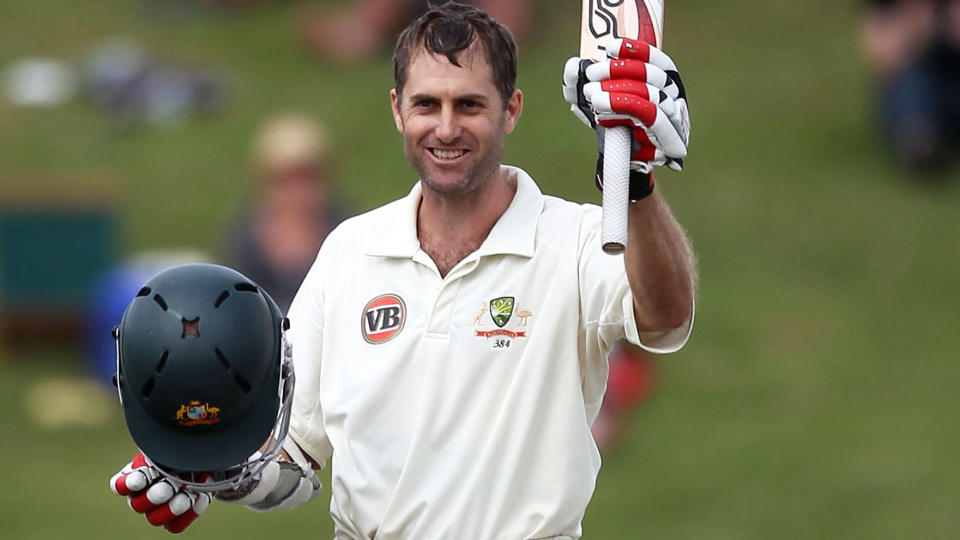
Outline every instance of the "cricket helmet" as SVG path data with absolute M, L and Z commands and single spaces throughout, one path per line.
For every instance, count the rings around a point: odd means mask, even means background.
M 270 296 L 250 279 L 232 269 L 212 264 L 186 264 L 164 270 L 147 281 L 127 307 L 115 334 L 117 341 L 117 384 L 128 430 L 143 454 L 164 473 L 182 482 L 191 473 L 214 473 L 214 484 L 221 488 L 257 473 L 277 450 L 287 433 L 294 381 L 290 350 L 283 336 L 288 323 Z M 258 452 L 268 440 L 275 442 Z M 215 486 L 204 484 L 208 491 Z

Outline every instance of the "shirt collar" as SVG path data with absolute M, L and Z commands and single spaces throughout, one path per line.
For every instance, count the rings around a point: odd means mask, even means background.
M 478 256 L 502 254 L 513 254 L 532 258 L 534 252 L 536 229 L 544 205 L 542 193 L 532 178 L 522 169 L 509 166 L 502 166 L 501 171 L 505 178 L 516 180 L 517 190 L 510 205 L 494 226 L 490 233 L 477 251 Z
M 384 218 L 384 225 L 366 250 L 366 255 L 389 257 L 412 258 L 419 249 L 419 241 L 417 237 L 417 227 L 416 222 L 419 205 L 422 198 L 422 188 L 419 181 L 414 184 L 407 196 L 389 205 L 388 213 Z
M 514 254 L 527 257 L 533 257 L 537 224 L 543 207 L 542 193 L 532 178 L 520 168 L 502 165 L 501 172 L 506 179 L 516 181 L 517 189 L 510 205 L 494 226 L 487 238 L 476 252 L 477 256 L 501 254 Z M 422 195 L 422 185 L 418 180 L 407 196 L 392 205 L 392 212 L 387 216 L 385 225 L 366 250 L 367 255 L 388 257 L 413 258 L 419 249 L 419 241 L 417 237 L 417 214 Z

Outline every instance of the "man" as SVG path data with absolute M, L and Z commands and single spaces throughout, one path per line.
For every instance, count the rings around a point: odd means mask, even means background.
M 861 49 L 875 78 L 880 123 L 893 156 L 904 168 L 914 173 L 941 173 L 949 169 L 960 143 L 960 105 L 956 97 L 960 92 L 960 0 L 867 0 L 861 27 Z M 948 177 L 943 175 L 931 174 L 931 178 Z
M 505 136 L 514 129 L 522 111 L 523 94 L 516 86 L 516 49 L 508 30 L 477 9 L 453 3 L 432 9 L 400 34 L 394 60 L 396 87 L 390 93 L 394 118 L 408 160 L 420 178 L 407 197 L 342 223 L 324 243 L 289 312 L 297 380 L 288 442 L 318 466 L 332 458 L 331 512 L 339 538 L 495 539 L 580 538 L 582 517 L 593 491 L 601 460 L 589 429 L 601 405 L 607 373 L 606 353 L 621 337 L 656 353 L 677 350 L 686 340 L 692 324 L 694 273 L 692 255 L 682 231 L 647 175 L 637 173 L 629 215 L 629 242 L 624 256 L 604 255 L 599 242 L 600 208 L 544 196 L 525 171 L 500 164 Z M 609 84 L 583 85 L 602 121 L 633 122 L 626 110 L 656 117 L 658 105 L 635 94 L 599 97 Z M 635 130 L 636 156 L 678 167 L 682 155 L 664 156 L 655 142 L 687 130 L 673 114 L 669 133 Z M 680 107 L 668 96 L 683 84 L 651 63 L 635 59 L 633 65 L 670 92 L 643 90 L 676 114 Z M 636 41 L 622 45 L 620 55 L 642 49 L 642 57 L 673 65 L 664 54 Z M 608 77 L 590 66 L 584 75 L 595 82 Z M 601 61 L 599 71 L 620 73 Z M 612 111 L 608 102 L 629 104 Z M 576 70 L 564 78 L 578 82 Z
M 257 176 L 254 197 L 249 206 L 234 220 L 225 243 L 229 264 L 255 281 L 268 292 L 283 310 L 287 311 L 298 288 L 310 267 L 324 238 L 346 215 L 334 194 L 334 171 L 328 138 L 322 125 L 303 114 L 289 113 L 272 117 L 259 131 L 252 150 Z

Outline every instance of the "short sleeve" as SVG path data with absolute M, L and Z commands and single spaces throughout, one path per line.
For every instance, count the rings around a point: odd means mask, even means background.
M 295 296 L 288 313 L 290 324 L 288 338 L 291 345 L 296 379 L 289 434 L 302 450 L 312 457 L 321 466 L 332 456 L 332 448 L 325 432 L 320 396 L 320 375 L 322 363 L 323 331 L 324 325 L 323 296 L 325 248 L 321 248 L 320 253 L 304 280 Z
M 681 326 L 664 332 L 648 332 L 640 333 L 637 329 L 635 320 L 632 294 L 628 293 L 623 299 L 623 304 L 622 308 L 625 314 L 625 339 L 630 342 L 652 353 L 663 354 L 676 352 L 686 344 L 692 331 L 695 308 L 695 300 L 692 301 L 690 318 Z
M 600 246 L 601 209 L 594 205 L 584 205 L 580 236 L 580 258 L 579 262 L 582 317 L 587 330 L 594 326 L 604 351 L 608 351 L 617 339 L 624 339 L 652 353 L 670 353 L 679 350 L 686 343 L 692 330 L 693 310 L 689 319 L 680 327 L 663 332 L 639 332 L 636 326 L 632 293 L 628 283 L 622 255 L 610 255 L 603 252 Z

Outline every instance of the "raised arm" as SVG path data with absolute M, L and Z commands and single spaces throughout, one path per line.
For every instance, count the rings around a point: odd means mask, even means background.
M 627 127 L 631 129 L 632 149 L 630 160 L 630 203 L 628 214 L 628 239 L 624 260 L 628 279 L 634 298 L 634 311 L 638 330 L 642 333 L 664 332 L 682 326 L 692 315 L 695 278 L 694 258 L 685 234 L 662 197 L 654 191 L 652 168 L 663 165 L 677 172 L 682 169 L 689 139 L 690 124 L 685 89 L 673 60 L 659 49 L 641 41 L 619 39 L 610 41 L 605 47 L 610 60 L 594 62 L 573 58 L 567 62 L 564 72 L 564 95 L 575 115 L 593 128 Z M 602 186 L 602 153 L 598 165 L 598 185 Z
M 673 215 L 665 200 L 657 192 L 629 205 L 628 242 L 625 254 L 625 265 L 628 279 L 634 299 L 634 313 L 638 330 L 642 332 L 661 332 L 680 327 L 692 316 L 695 275 L 694 257 L 685 233 Z

